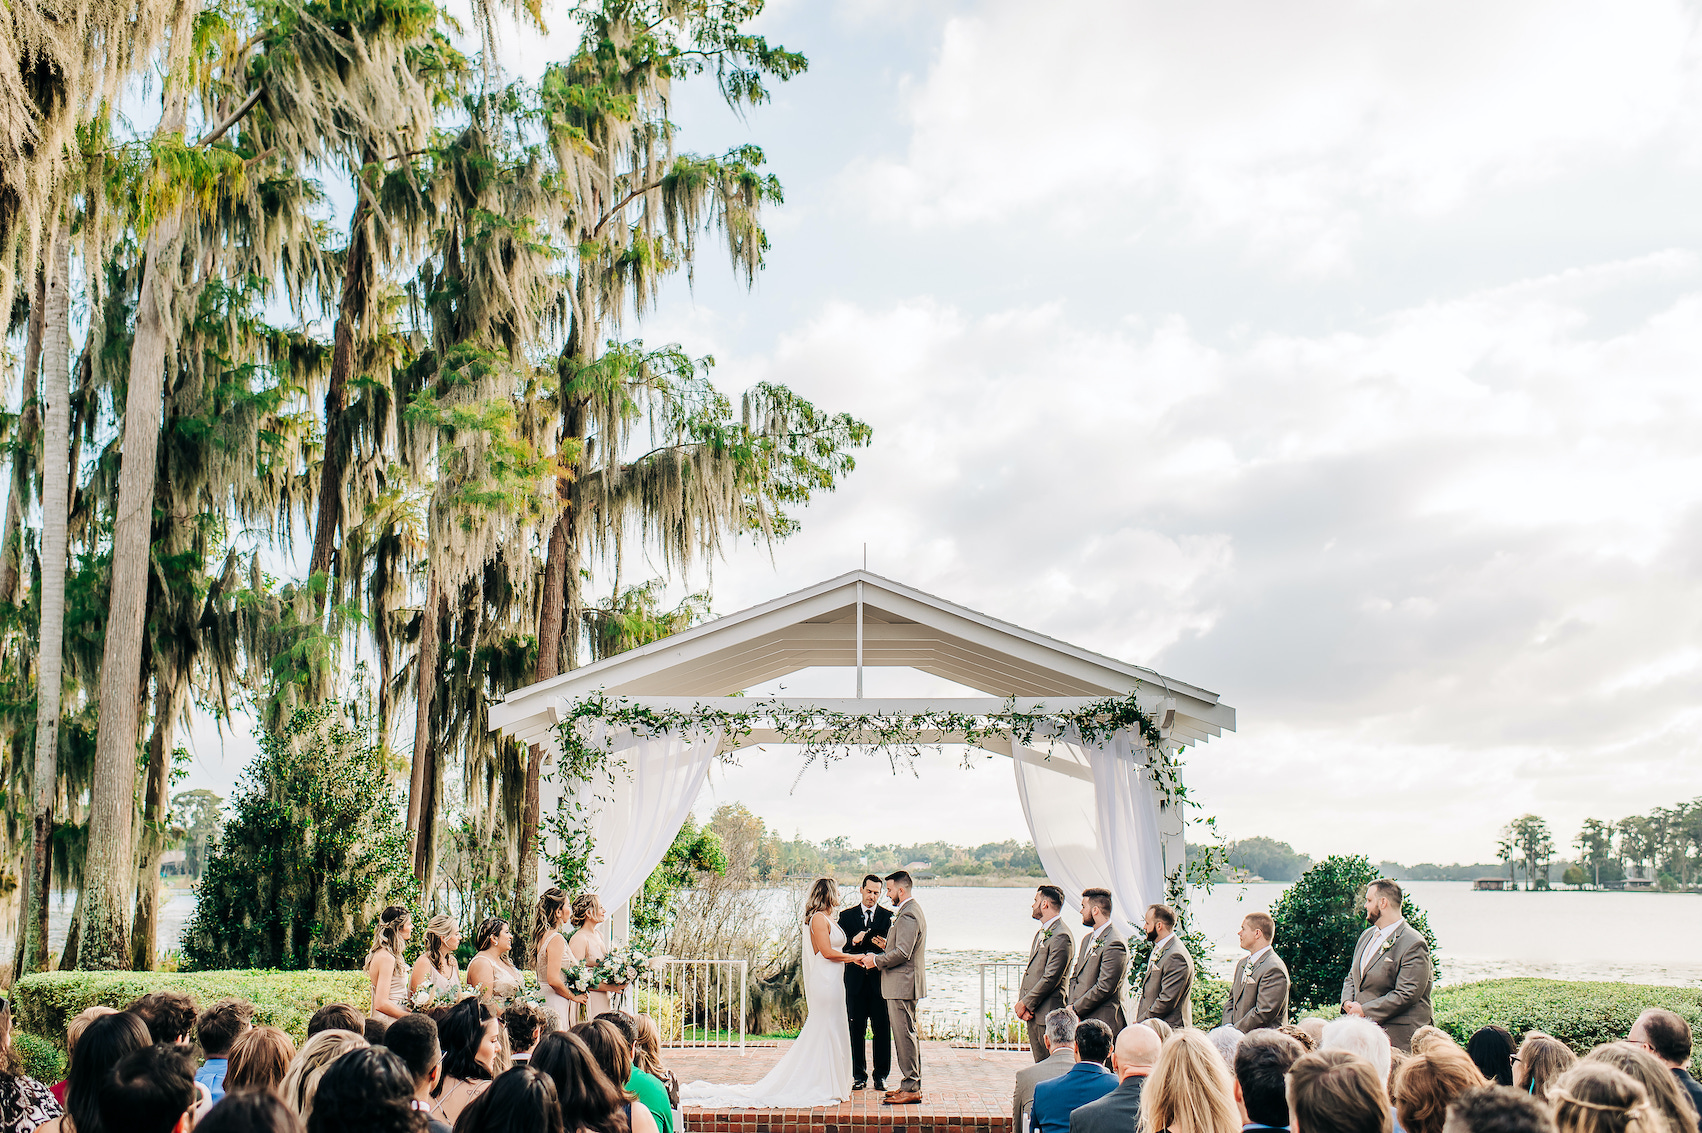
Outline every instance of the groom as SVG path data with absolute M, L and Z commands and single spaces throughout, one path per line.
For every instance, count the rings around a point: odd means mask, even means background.
M 869 1080 L 865 1051 L 865 1033 L 872 1032 L 874 1087 L 884 1092 L 891 1063 L 891 1037 L 886 1003 L 881 992 L 882 975 L 877 971 L 863 966 L 860 961 L 844 964 L 848 1021 L 850 1029 L 854 1091 L 867 1089 Z M 873 874 L 864 876 L 860 890 L 861 901 L 839 913 L 838 923 L 846 938 L 844 952 L 856 957 L 878 953 L 883 949 L 874 942 L 888 935 L 892 922 L 892 910 L 878 904 L 883 880 Z
M 881 971 L 881 992 L 886 1004 L 902 1080 L 899 1089 L 884 1094 L 883 1105 L 918 1104 L 922 1101 L 920 1051 L 916 1021 L 917 1001 L 926 996 L 925 967 L 926 922 L 919 904 L 912 896 L 913 878 L 903 869 L 886 876 L 886 892 L 894 910 L 889 936 L 872 938 L 882 953 L 860 958 L 863 966 Z

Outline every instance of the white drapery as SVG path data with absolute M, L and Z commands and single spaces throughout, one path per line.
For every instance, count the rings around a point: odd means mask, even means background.
M 1017 791 L 1039 857 L 1048 877 L 1064 891 L 1072 914 L 1083 889 L 1102 886 L 1113 892 L 1113 921 L 1126 935 L 1150 904 L 1164 901 L 1166 875 L 1181 863 L 1184 850 L 1179 806 L 1160 809 L 1158 789 L 1146 764 L 1150 750 L 1122 730 L 1091 747 L 1073 730 L 1054 738 L 1035 737 L 1036 749 L 1011 741 Z
M 609 744 L 610 755 L 602 770 L 578 788 L 580 801 L 585 805 L 593 850 L 590 888 L 610 912 L 622 908 L 639 890 L 666 853 L 691 810 L 722 740 L 721 729 L 640 736 L 626 729 L 611 729 L 600 720 L 586 729 L 585 737 L 595 748 Z

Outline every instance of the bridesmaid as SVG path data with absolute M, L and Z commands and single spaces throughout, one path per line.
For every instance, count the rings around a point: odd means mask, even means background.
M 509 955 L 514 939 L 509 923 L 502 918 L 492 916 L 480 923 L 475 934 L 477 952 L 470 962 L 467 971 L 467 984 L 492 1001 L 498 1011 L 512 1000 L 522 986 L 522 975 L 510 962 Z
M 383 910 L 376 928 L 371 949 L 363 967 L 371 982 L 371 1007 L 368 1018 L 387 1021 L 406 1017 L 410 1012 L 402 951 L 412 932 L 412 922 L 407 910 L 400 906 L 389 906 Z
M 596 894 L 582 894 L 573 902 L 572 919 L 575 929 L 568 941 L 569 952 L 576 959 L 596 964 L 611 950 L 599 930 L 610 918 Z M 586 1018 L 592 1019 L 612 1009 L 611 993 L 624 990 L 625 986 L 604 984 L 591 991 L 587 998 Z
M 532 951 L 537 974 L 544 993 L 545 1005 L 554 1015 L 558 1029 L 566 1030 L 576 1023 L 577 1006 L 586 1002 L 586 997 L 570 991 L 563 980 L 562 967 L 568 956 L 567 942 L 560 931 L 568 918 L 567 895 L 559 888 L 553 886 L 540 894 L 535 912 Z
M 425 948 L 414 963 L 408 983 L 408 993 L 411 998 L 423 984 L 429 982 L 434 992 L 444 992 L 458 984 L 460 977 L 455 950 L 460 944 L 460 929 L 452 917 L 442 914 L 431 917 L 426 929 Z

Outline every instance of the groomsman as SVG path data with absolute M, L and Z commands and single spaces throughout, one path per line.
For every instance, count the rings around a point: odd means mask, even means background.
M 1062 922 L 1063 892 L 1057 887 L 1049 884 L 1038 887 L 1030 915 L 1041 923 L 1032 943 L 1030 955 L 1019 989 L 1019 999 L 1014 1010 L 1018 1018 L 1027 1022 L 1032 1056 L 1037 1063 L 1049 1057 L 1045 1040 L 1045 1021 L 1052 1012 L 1064 1006 L 1066 986 L 1073 949 L 1073 939 Z
M 1343 984 L 1342 1013 L 1362 1016 L 1382 1026 L 1392 1045 L 1406 1052 L 1417 1029 L 1432 1022 L 1431 995 L 1434 971 L 1425 936 L 1405 922 L 1402 912 L 1404 898 L 1400 886 L 1392 880 L 1378 879 L 1368 885 L 1364 912 L 1370 925 L 1357 941 L 1352 964 Z
M 1249 954 L 1238 960 L 1233 974 L 1229 999 L 1223 1018 L 1224 1023 L 1245 1033 L 1264 1028 L 1279 1028 L 1287 1022 L 1290 979 L 1285 963 L 1273 950 L 1275 923 L 1266 912 L 1253 912 L 1244 918 L 1238 935 L 1239 943 Z
M 854 1089 L 863 1090 L 869 1086 L 865 1046 L 865 1033 L 872 1033 L 874 1087 L 883 1092 L 891 1064 L 891 1034 L 886 1002 L 881 994 L 881 971 L 850 963 L 844 965 L 847 1009 L 850 1030 Z M 879 954 L 883 949 L 874 939 L 887 937 L 892 921 L 892 910 L 877 904 L 883 887 L 881 878 L 873 874 L 863 877 L 860 892 L 861 901 L 841 911 L 837 921 L 846 938 L 845 952 L 852 955 Z
M 1080 1020 L 1097 1019 L 1105 1024 L 1113 1034 L 1120 1033 L 1127 1021 L 1123 1001 L 1124 978 L 1128 964 L 1127 941 L 1111 922 L 1112 898 L 1110 891 L 1102 888 L 1091 888 L 1083 891 L 1081 910 L 1083 926 L 1092 930 L 1082 938 L 1067 992 L 1069 1004 Z
M 1148 907 L 1143 927 L 1148 940 L 1153 943 L 1135 1021 L 1142 1022 L 1151 1018 L 1159 1018 L 1174 1028 L 1191 1027 L 1191 991 L 1195 973 L 1192 957 L 1175 932 L 1176 913 L 1166 905 L 1155 904 Z

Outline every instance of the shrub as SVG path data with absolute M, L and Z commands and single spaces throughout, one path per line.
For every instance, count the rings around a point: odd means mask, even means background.
M 1197 974 L 1190 993 L 1192 1025 L 1200 1030 L 1207 1030 L 1222 1023 L 1231 985 L 1226 981 Z
M 1344 978 L 1350 967 L 1358 938 L 1367 927 L 1362 906 L 1366 887 L 1382 875 L 1364 856 L 1333 856 L 1309 868 L 1278 900 L 1271 910 L 1276 926 L 1276 948 L 1289 967 L 1291 1006 L 1295 1009 L 1339 1003 Z M 1437 945 L 1423 912 L 1408 896 L 1402 911 L 1408 923 L 1426 937 L 1434 961 Z
M 348 968 L 361 964 L 370 942 L 369 920 L 385 903 L 413 904 L 414 884 L 395 792 L 369 736 L 347 725 L 342 705 L 332 703 L 296 711 L 281 733 L 261 735 L 261 752 L 238 788 L 231 820 L 211 847 L 195 913 L 183 935 L 184 967 L 191 969 L 265 968 L 269 969 Z M 424 924 L 416 908 L 415 924 Z
M 64 1076 L 66 1061 L 64 1054 L 50 1041 L 37 1035 L 18 1031 L 12 1035 L 12 1044 L 23 1063 L 25 1075 L 50 1086 L 62 1080 Z
M 1438 990 L 1433 1001 L 1435 1024 L 1463 1044 L 1481 1026 L 1498 1022 L 1519 1037 L 1532 1028 L 1550 1034 L 1581 1054 L 1602 1043 L 1624 1039 L 1641 1011 L 1652 1006 L 1666 1008 L 1686 1017 L 1694 1030 L 1702 1027 L 1702 989 L 1609 982 L 1580 982 L 1522 978 L 1481 981 Z M 1702 1064 L 1702 1059 L 1693 1058 L 1693 1068 Z
M 177 990 L 194 996 L 202 1008 L 226 996 L 255 1004 L 254 1023 L 276 1026 L 288 1032 L 297 1043 L 304 1041 L 307 1021 L 321 1005 L 344 1001 L 364 1011 L 370 1004 L 370 985 L 363 973 L 347 971 L 280 972 L 234 970 L 179 973 L 65 971 L 30 975 L 13 986 L 13 1004 L 20 1029 L 43 1038 L 63 1050 L 67 1021 L 89 1006 L 102 1005 L 120 1009 L 151 991 Z

